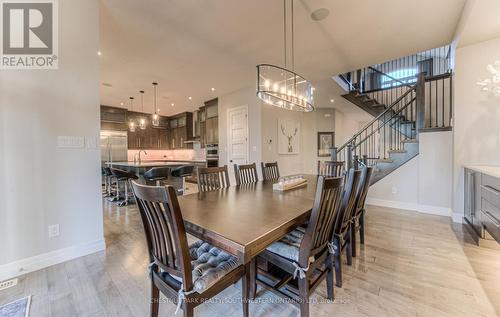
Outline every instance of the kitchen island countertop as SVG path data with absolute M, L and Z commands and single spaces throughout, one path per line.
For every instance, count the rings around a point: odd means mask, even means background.
M 466 165 L 465 168 L 478 172 L 489 175 L 495 177 L 500 178 L 500 166 L 479 165 Z

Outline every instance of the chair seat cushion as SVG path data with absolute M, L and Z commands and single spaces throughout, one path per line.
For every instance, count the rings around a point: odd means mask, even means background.
M 201 240 L 199 240 L 189 246 L 189 253 L 191 260 L 193 286 L 193 290 L 200 293 L 207 289 L 228 273 L 239 266 L 237 260 L 237 258 L 220 249 L 209 244 Z M 183 280 L 172 275 L 171 276 L 181 282 Z
M 296 262 L 298 262 L 299 258 L 299 250 L 301 242 L 305 233 L 305 228 L 299 227 L 294 230 L 283 237 L 283 238 L 267 247 L 267 250 L 280 256 Z

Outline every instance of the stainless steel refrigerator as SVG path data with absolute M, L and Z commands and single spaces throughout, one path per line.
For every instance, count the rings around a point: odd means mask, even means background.
M 108 162 L 123 162 L 128 160 L 128 150 L 127 131 L 117 131 L 101 130 L 100 135 L 101 158 L 101 162 L 103 166 Z

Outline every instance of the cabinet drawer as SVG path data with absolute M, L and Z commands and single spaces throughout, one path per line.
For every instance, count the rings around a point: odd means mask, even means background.
M 487 201 L 483 199 L 482 202 L 482 223 L 485 228 L 496 241 L 500 243 L 500 209 L 495 207 Z
M 489 185 L 481 185 L 481 197 L 496 207 L 500 209 L 500 191 L 493 187 Z
M 500 192 L 500 178 L 493 177 L 489 175 L 485 174 L 482 174 L 482 185 L 491 187 L 491 188 L 495 189 Z

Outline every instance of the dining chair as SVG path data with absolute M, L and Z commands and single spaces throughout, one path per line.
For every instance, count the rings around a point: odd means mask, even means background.
M 342 287 L 342 263 L 341 259 L 342 251 L 346 249 L 347 264 L 352 266 L 352 239 L 351 222 L 356 205 L 356 201 L 361 172 L 360 170 L 350 169 L 348 174 L 346 176 L 346 185 L 342 200 L 340 211 L 337 216 L 333 237 L 331 237 L 333 249 L 335 250 L 334 255 L 335 277 L 336 284 L 338 287 Z
M 279 178 L 280 176 L 278 165 L 278 163 L 276 162 L 267 163 L 261 162 L 261 165 L 263 180 L 275 180 Z
M 335 221 L 340 208 L 343 189 L 343 177 L 334 178 L 319 176 L 314 202 L 307 228 L 299 227 L 286 235 L 278 241 L 272 244 L 259 254 L 258 259 L 270 264 L 270 271 L 262 271 L 261 278 L 257 275 L 252 277 L 258 284 L 284 298 L 299 304 L 301 317 L 309 316 L 309 297 L 317 286 L 326 278 L 327 282 L 327 295 L 329 300 L 334 300 L 334 262 L 331 242 Z M 292 284 L 298 276 L 298 288 Z M 281 273 L 273 274 L 277 270 L 274 268 L 279 268 Z M 256 292 L 254 287 L 251 292 Z M 250 294 L 253 299 L 255 294 Z M 256 272 L 253 268 L 250 272 Z M 276 282 L 269 282 L 268 279 Z
M 188 245 L 186 232 L 180 207 L 177 199 L 176 190 L 171 186 L 150 186 L 140 185 L 135 181 L 131 181 L 131 186 L 138 205 L 145 233 L 147 245 L 149 252 L 151 286 L 150 317 L 157 317 L 159 312 L 160 291 L 169 299 L 177 303 L 176 313 L 182 307 L 185 316 L 193 316 L 195 307 L 210 299 L 245 276 L 245 267 L 238 264 L 237 258 L 201 240 Z M 248 316 L 248 287 L 247 279 L 243 278 L 242 289 L 243 316 Z
M 345 162 L 341 161 L 318 161 L 318 175 L 338 177 L 343 175 L 343 171 Z
M 198 167 L 197 174 L 197 180 L 198 188 L 199 192 L 204 192 L 209 191 L 216 190 L 229 187 L 230 183 L 228 173 L 227 164 L 222 167 Z
M 245 184 L 249 184 L 258 182 L 258 178 L 256 164 L 252 163 L 253 164 L 241 165 L 234 164 L 234 173 L 235 175 L 236 185 Z
M 352 256 L 356 258 L 357 252 L 357 239 L 356 235 L 359 230 L 360 236 L 360 243 L 364 245 L 365 213 L 366 213 L 365 206 L 366 199 L 370 184 L 373 171 L 373 167 L 365 167 L 362 172 L 359 186 L 358 195 L 356 202 L 356 206 L 354 212 L 354 216 L 351 221 L 352 241 Z

